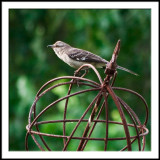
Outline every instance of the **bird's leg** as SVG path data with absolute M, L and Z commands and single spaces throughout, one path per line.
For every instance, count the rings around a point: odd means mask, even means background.
M 89 68 L 86 68 L 84 74 L 82 74 L 80 77 L 80 74 L 79 70 L 77 70 L 74 72 L 74 76 L 79 76 L 79 77 L 83 78 L 89 71 Z M 79 86 L 79 81 L 81 81 L 77 79 L 74 81 L 76 81 L 78 88 Z
M 79 70 L 75 70 L 77 71 L 74 71 L 74 76 L 80 76 L 80 74 Z
M 81 77 L 83 78 L 86 74 L 87 76 L 88 71 L 89 73 L 89 68 L 86 68 L 84 73 Z
M 74 72 L 74 76 L 80 76 L 80 74 L 79 70 L 77 70 Z M 76 82 L 78 87 L 79 87 L 79 83 L 78 85 L 79 80 L 78 79 L 74 79 L 74 82 Z

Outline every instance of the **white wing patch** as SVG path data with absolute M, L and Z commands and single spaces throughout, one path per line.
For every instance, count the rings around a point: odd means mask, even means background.
M 85 61 L 86 60 L 88 55 L 90 54 L 88 52 L 88 54 L 80 59 L 83 61 Z
M 84 61 L 87 59 L 84 57 L 82 57 L 81 60 Z

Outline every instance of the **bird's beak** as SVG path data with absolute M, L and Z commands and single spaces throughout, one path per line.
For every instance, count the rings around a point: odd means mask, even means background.
M 47 47 L 55 48 L 54 47 L 56 46 L 52 45 L 48 45 Z

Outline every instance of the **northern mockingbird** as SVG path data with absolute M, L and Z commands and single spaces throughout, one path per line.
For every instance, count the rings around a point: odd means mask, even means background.
M 99 68 L 106 68 L 106 64 L 109 62 L 99 56 L 92 53 L 88 51 L 76 48 L 73 47 L 68 44 L 61 41 L 58 41 L 52 45 L 48 45 L 47 47 L 51 47 L 54 51 L 58 57 L 70 66 L 77 69 L 84 64 L 92 64 L 94 67 Z M 132 71 L 129 70 L 123 67 L 117 65 L 117 68 L 123 70 L 132 74 L 137 75 L 137 74 Z

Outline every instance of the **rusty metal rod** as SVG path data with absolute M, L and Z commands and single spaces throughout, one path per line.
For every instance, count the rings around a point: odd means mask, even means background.
M 146 112 L 146 116 L 145 121 L 143 125 L 146 125 L 148 121 L 149 113 L 148 105 L 147 104 L 144 98 L 138 93 L 132 90 L 126 88 L 116 87 L 112 87 L 113 90 L 121 90 L 126 91 L 132 93 L 140 98 L 143 102 L 145 106 Z
M 99 88 L 94 88 L 92 89 L 88 89 L 76 92 L 72 94 L 66 96 L 58 99 L 58 100 L 55 101 L 50 104 L 39 113 L 29 126 L 30 130 L 31 129 L 33 125 L 38 119 L 41 115 L 51 107 L 57 103 L 69 97 L 77 95 L 83 93 L 91 91 L 97 91 L 101 89 Z
M 67 98 L 65 103 L 64 114 L 63 119 L 65 120 L 66 119 L 66 115 L 67 109 L 69 98 Z M 63 125 L 63 135 L 65 136 L 66 135 L 65 122 L 64 120 Z M 71 90 L 73 85 L 73 83 L 72 83 L 69 85 L 69 89 L 67 95 L 70 95 Z M 63 139 L 64 147 L 66 143 L 66 138 Z M 72 79 L 71 82 L 75 82 L 74 81 L 74 79 Z
M 109 93 L 113 99 L 119 111 L 121 119 L 123 123 L 123 126 L 125 131 L 128 148 L 128 151 L 131 151 L 131 146 L 130 135 L 126 120 L 125 116 L 118 100 L 112 89 L 110 85 L 106 85 L 106 87 Z
M 65 151 L 73 135 L 81 122 L 84 117 L 92 106 L 99 97 L 101 95 L 101 91 L 100 91 L 90 104 L 84 113 L 79 120 L 77 124 L 69 137 L 68 140 L 65 145 L 63 149 L 63 151 Z
M 45 146 L 50 151 L 52 150 L 49 147 L 41 135 L 40 135 L 39 136 Z M 36 117 L 36 104 L 34 108 L 34 119 Z M 35 125 L 38 132 L 40 132 L 38 125 Z M 32 138 L 36 140 L 35 138 L 34 135 L 32 135 Z M 43 148 L 41 147 L 41 148 Z M 34 137 L 34 138 L 33 137 Z M 40 144 L 39 144 L 40 145 Z
M 89 118 L 89 120 L 82 136 L 82 137 L 86 137 L 88 133 L 91 126 L 91 124 L 97 112 L 99 104 L 100 104 L 102 97 L 102 96 L 101 94 L 97 100 L 97 102 L 96 102 L 91 114 Z M 85 141 L 86 140 L 81 140 L 79 145 L 77 149 L 77 151 L 80 151 L 81 150 L 83 145 Z
M 64 112 L 64 116 L 63 119 L 65 120 L 66 119 L 66 115 L 67 109 L 69 98 L 67 98 L 65 104 Z M 69 86 L 68 92 L 67 95 L 69 95 L 71 91 L 73 85 L 76 80 L 74 79 L 72 79 L 71 82 L 72 82 Z M 67 134 L 66 133 L 66 131 L 65 128 L 66 130 L 65 126 L 66 128 L 65 123 L 64 121 L 63 126 L 63 135 Z M 79 73 L 79 72 L 83 67 L 81 69 L 77 70 L 74 74 L 74 76 L 77 76 L 75 75 Z M 86 73 L 86 69 L 85 72 L 81 77 L 82 78 L 88 73 L 88 69 Z M 64 145 L 65 147 L 66 139 L 66 138 L 63 139 Z M 80 84 L 79 82 L 78 85 Z
M 137 135 L 138 143 L 139 151 L 141 151 L 140 138 L 137 125 L 136 126 L 136 121 L 133 119 L 136 117 L 133 116 L 128 108 L 131 108 L 127 105 L 129 104 L 126 104 L 123 100 L 118 97 L 119 100 L 121 104 L 124 108 L 130 117 L 135 127 L 134 127 L 136 131 Z
M 37 131 L 30 130 L 30 133 L 28 134 L 35 134 L 45 136 L 60 138 L 65 138 L 63 137 L 68 138 L 71 136 L 56 135 L 39 132 L 35 132 Z M 82 137 L 84 138 L 80 137 L 74 137 L 73 135 L 72 139 L 76 139 L 81 140 L 81 139 L 90 140 L 98 140 L 105 141 L 105 138 L 94 138 Z M 108 138 L 108 141 L 113 140 L 126 140 L 126 137 L 119 137 L 115 138 Z M 139 136 L 141 137 L 147 135 L 149 132 L 147 128 L 143 126 L 143 128 L 146 132 L 140 134 Z M 138 138 L 137 137 L 137 136 L 131 136 L 130 139 Z M 118 124 L 123 125 L 123 123 L 117 122 L 114 124 Z M 133 127 L 135 126 L 132 124 L 128 124 L 128 126 Z M 104 123 L 107 121 L 103 121 Z M 86 122 L 88 121 L 87 119 Z M 29 130 L 28 128 L 27 130 Z

